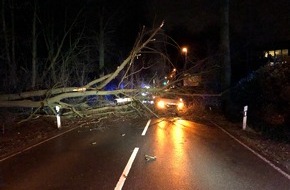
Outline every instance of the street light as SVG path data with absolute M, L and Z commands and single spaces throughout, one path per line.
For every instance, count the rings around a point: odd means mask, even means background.
M 187 62 L 187 58 L 188 60 L 187 55 L 188 51 L 187 47 L 183 47 L 182 49 L 182 53 L 184 53 L 184 71 L 186 70 Z
M 183 53 L 187 54 L 187 50 L 188 51 L 186 47 L 183 47 L 182 50 Z

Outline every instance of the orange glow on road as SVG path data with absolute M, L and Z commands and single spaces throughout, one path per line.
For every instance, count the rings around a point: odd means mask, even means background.
M 176 187 L 183 183 L 182 180 L 187 178 L 187 174 L 190 170 L 190 163 L 188 149 L 188 145 L 186 142 L 186 128 L 190 126 L 188 122 L 179 118 L 163 118 L 157 120 L 156 125 L 156 138 L 154 142 L 154 146 L 156 147 L 156 155 L 158 160 L 163 163 L 166 162 L 166 165 L 170 171 L 171 175 L 170 177 L 175 182 L 172 182 Z M 166 178 L 167 174 L 164 174 L 163 178 Z
M 184 126 L 187 124 L 185 120 L 180 120 L 176 118 L 170 121 L 166 120 L 165 120 L 158 123 L 157 134 L 158 142 L 158 146 L 163 153 L 167 155 L 166 158 L 170 167 L 173 169 L 177 176 L 181 177 L 187 169 L 186 167 L 187 165 L 188 164 L 183 161 L 187 161 L 187 156 L 185 148 L 185 137 Z M 163 150 L 168 150 L 169 146 L 170 147 L 170 153 L 163 152 Z
M 177 120 L 173 122 L 170 133 L 171 135 L 172 151 L 171 156 L 172 154 L 172 158 L 170 160 L 170 164 L 175 175 L 175 178 L 177 181 L 186 178 L 186 173 L 188 169 L 188 162 L 189 164 L 187 149 L 186 150 L 185 137 L 184 126 L 175 123 L 181 123 L 185 120 Z
M 179 120 L 175 120 L 174 123 L 175 125 L 184 127 L 189 126 L 191 125 L 189 121 L 180 119 Z
M 180 161 L 184 155 L 183 156 L 184 152 L 183 144 L 184 142 L 184 132 L 182 127 L 180 126 L 173 126 L 171 129 L 172 137 L 172 141 L 174 149 L 174 160 L 176 161 L 172 163 L 177 167 L 178 167 L 177 165 L 181 164 L 177 161 Z
M 165 133 L 166 123 L 167 125 L 166 121 L 163 121 L 160 119 L 158 124 L 157 127 L 158 125 L 157 130 L 157 135 L 158 141 L 160 148 L 164 149 L 163 148 L 163 146 L 167 144 L 165 144 L 166 142 L 166 138 Z

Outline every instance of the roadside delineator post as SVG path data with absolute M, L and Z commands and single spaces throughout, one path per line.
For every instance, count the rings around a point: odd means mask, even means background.
M 247 116 L 248 106 L 244 106 L 244 110 L 243 119 L 243 130 L 246 130 L 247 122 Z
M 57 125 L 58 129 L 62 128 L 61 127 L 61 123 L 60 114 L 60 106 L 56 105 L 58 106 L 55 107 L 56 111 Z

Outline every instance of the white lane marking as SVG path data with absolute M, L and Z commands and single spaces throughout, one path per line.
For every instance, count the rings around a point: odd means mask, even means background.
M 130 158 L 121 176 L 119 179 L 119 180 L 115 188 L 115 190 L 121 190 L 124 184 L 129 172 L 134 161 L 139 149 L 137 146 L 133 151 L 133 153 L 132 153 Z
M 38 143 L 24 149 L 15 153 L 4 158 L 0 160 L 0 162 L 1 162 L 8 159 L 20 154 L 29 150 L 46 142 L 56 138 L 63 135 L 76 129 L 80 127 L 78 126 L 76 127 L 75 127 L 66 131 L 64 131 L 64 132 L 50 138 L 44 140 Z
M 145 136 L 146 132 L 147 131 L 151 121 L 151 119 L 149 119 L 142 133 L 142 136 Z
M 224 129 L 217 124 L 213 122 L 209 121 L 219 128 L 233 139 L 239 143 L 255 155 L 261 159 L 277 171 L 283 175 L 288 179 L 290 180 L 290 176 L 289 174 L 285 172 L 270 161 L 258 153 L 256 152 L 245 144 L 236 138 Z

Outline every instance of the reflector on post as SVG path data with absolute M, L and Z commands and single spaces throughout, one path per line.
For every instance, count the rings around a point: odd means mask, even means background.
M 248 106 L 244 106 L 244 110 L 243 121 L 243 130 L 246 130 L 247 122 L 247 116 Z
M 61 124 L 60 115 L 60 106 L 58 105 L 55 107 L 56 111 L 57 125 L 58 129 L 61 128 Z

